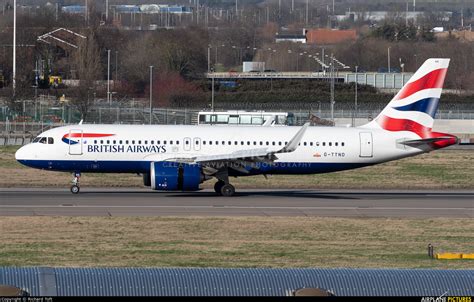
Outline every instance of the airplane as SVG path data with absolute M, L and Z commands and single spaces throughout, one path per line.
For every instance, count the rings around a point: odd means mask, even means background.
M 274 174 L 317 174 L 359 168 L 417 155 L 459 143 L 457 136 L 432 131 L 434 120 L 450 59 L 432 58 L 424 63 L 374 120 L 360 127 L 310 127 L 308 122 L 303 126 L 274 127 L 270 126 L 255 127 L 235 126 L 218 127 L 210 125 L 108 125 L 85 124 L 71 125 L 51 129 L 42 133 L 30 143 L 20 148 L 15 155 L 17 161 L 26 166 L 45 170 L 74 172 L 70 191 L 75 194 L 80 192 L 79 181 L 82 172 L 119 173 L 137 173 L 143 175 L 144 185 L 160 191 L 197 191 L 202 182 L 216 178 L 214 189 L 218 195 L 231 196 L 235 194 L 235 189 L 228 179 L 233 177 Z

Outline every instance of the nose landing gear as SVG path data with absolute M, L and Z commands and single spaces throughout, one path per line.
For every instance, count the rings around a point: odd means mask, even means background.
M 80 190 L 79 181 L 81 175 L 80 172 L 75 172 L 74 171 L 73 176 L 72 184 L 70 188 L 71 193 L 76 194 L 78 194 Z

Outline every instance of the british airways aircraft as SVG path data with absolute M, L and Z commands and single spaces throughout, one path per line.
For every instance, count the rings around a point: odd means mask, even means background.
M 154 190 L 167 190 L 197 191 L 201 182 L 216 178 L 214 189 L 218 195 L 233 196 L 235 191 L 228 178 L 262 174 L 302 174 L 325 173 L 368 166 L 412 156 L 457 144 L 458 138 L 452 135 L 432 131 L 433 123 L 450 59 L 428 59 L 374 120 L 363 126 L 350 128 L 332 127 L 309 127 L 308 123 L 301 127 L 252 127 L 234 126 L 218 127 L 214 126 L 128 125 L 72 125 L 56 128 L 43 132 L 31 143 L 20 148 L 16 153 L 16 160 L 27 166 L 44 170 L 73 172 L 72 193 L 79 193 L 79 178 L 82 172 L 121 173 L 139 173 L 143 175 L 145 186 L 150 186 Z

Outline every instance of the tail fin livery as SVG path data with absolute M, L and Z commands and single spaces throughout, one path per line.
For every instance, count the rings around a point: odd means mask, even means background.
M 450 59 L 439 59 L 433 58 L 425 61 L 424 63 L 375 119 L 375 120 L 362 127 L 367 128 L 381 128 L 391 132 L 406 131 L 415 133 L 422 139 L 441 136 L 441 133 L 432 132 L 435 117 Z

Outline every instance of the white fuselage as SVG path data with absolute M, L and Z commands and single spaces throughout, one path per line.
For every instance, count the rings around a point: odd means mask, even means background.
M 15 157 L 25 165 L 50 170 L 92 172 L 121 172 L 144 173 L 149 172 L 150 163 L 183 157 L 226 154 L 242 150 L 260 149 L 265 148 L 269 151 L 276 151 L 282 149 L 301 127 L 295 127 L 191 126 L 149 125 L 72 125 L 52 129 L 42 133 L 39 137 L 53 138 L 53 143 L 32 143 L 20 148 Z M 326 127 L 308 127 L 297 149 L 293 152 L 277 154 L 275 162 L 252 170 L 249 175 L 262 173 L 275 174 L 295 174 L 322 173 L 356 168 L 420 154 L 427 151 L 399 144 L 401 140 L 418 138 L 414 133 L 405 131 L 393 132 L 377 129 Z

